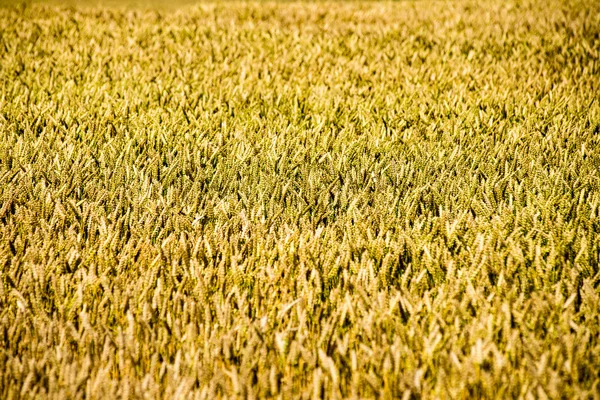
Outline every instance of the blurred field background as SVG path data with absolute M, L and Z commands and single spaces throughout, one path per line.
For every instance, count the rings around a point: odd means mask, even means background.
M 196 0 L 15 0 L 0 0 L 0 6 L 16 8 L 46 6 L 54 7 L 83 9 L 98 8 L 119 9 L 123 11 L 128 10 L 150 10 L 167 11 L 180 10 L 203 3 Z
M 600 391 L 600 2 L 591 1 L 449 1 L 271 3 L 225 2 L 168 5 L 158 2 L 32 2 L 0 7 L 0 398 L 546 398 L 599 399 Z

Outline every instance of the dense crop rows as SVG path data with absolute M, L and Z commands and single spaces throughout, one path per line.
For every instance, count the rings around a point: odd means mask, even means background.
M 168 9 L 108 7 L 26 6 L 0 8 L 0 398 L 37 397 L 70 398 L 255 396 L 454 398 L 458 397 L 599 398 L 600 379 L 600 2 L 511 0 L 478 2 L 320 3 L 218 3 Z

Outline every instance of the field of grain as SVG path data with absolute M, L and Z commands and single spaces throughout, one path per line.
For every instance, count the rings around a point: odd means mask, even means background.
M 0 7 L 0 398 L 404 398 L 600 398 L 600 2 L 567 0 L 421 1 L 396 2 L 206 3 L 172 6 L 45 2 Z

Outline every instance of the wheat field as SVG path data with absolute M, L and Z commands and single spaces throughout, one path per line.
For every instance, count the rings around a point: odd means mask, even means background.
M 158 3 L 35 2 L 0 6 L 0 398 L 108 399 L 277 398 L 449 398 L 600 399 L 600 2 L 567 0 L 399 1 L 395 2 L 187 2 L 165 8 Z

